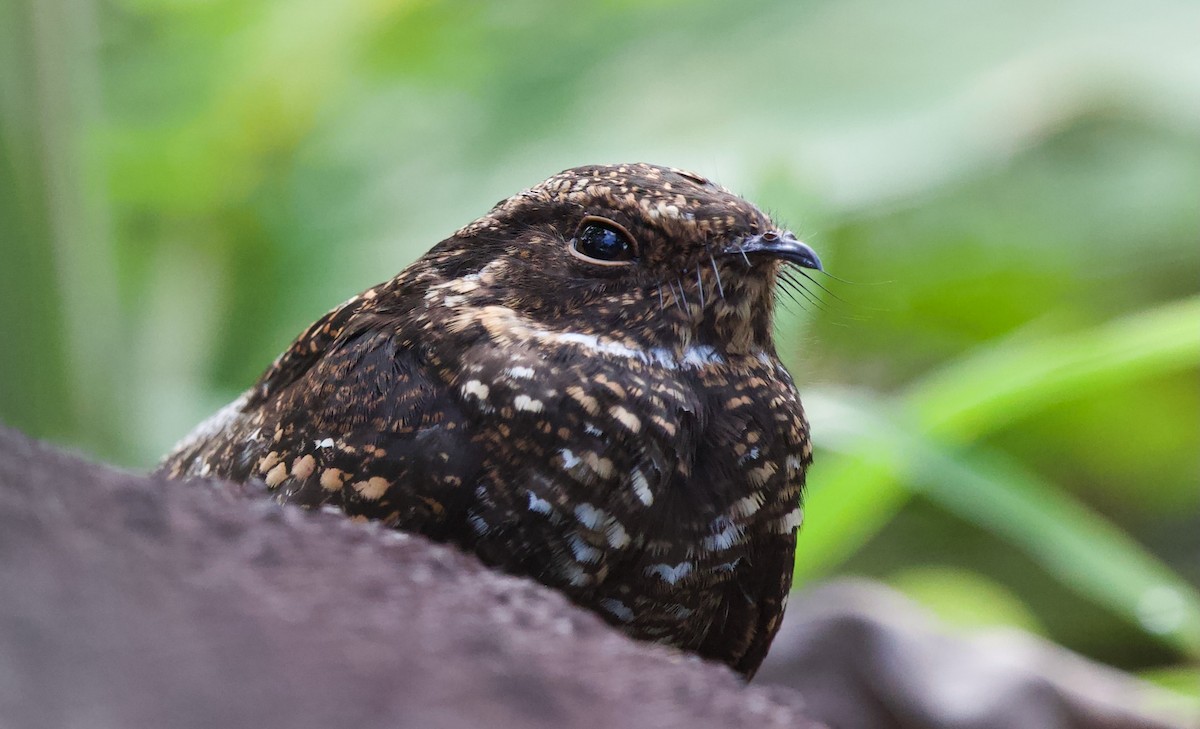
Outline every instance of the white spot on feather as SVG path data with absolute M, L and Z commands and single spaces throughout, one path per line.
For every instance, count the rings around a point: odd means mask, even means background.
M 617 549 L 623 548 L 629 544 L 631 540 L 627 532 L 621 523 L 614 519 L 610 518 L 605 529 L 605 534 L 606 540 L 610 547 Z
M 595 507 L 592 504 L 584 502 L 576 506 L 574 513 L 577 520 L 584 526 L 589 529 L 596 529 L 608 515 L 604 511 Z
M 703 367 L 710 364 L 722 364 L 726 361 L 712 346 L 706 345 L 697 345 L 687 349 L 684 354 L 683 363 L 686 366 L 697 368 Z
M 743 465 L 749 461 L 758 459 L 760 455 L 760 451 L 758 447 L 752 447 L 747 453 L 737 459 L 737 465 Z
M 531 491 L 527 492 L 529 501 L 528 506 L 529 510 L 537 513 L 550 514 L 552 510 L 551 504 L 546 500 L 539 497 Z
M 483 518 L 477 514 L 472 514 L 468 516 L 468 521 L 473 531 L 480 536 L 485 535 L 489 532 L 491 528 Z
M 574 344 L 598 353 L 646 361 L 646 353 L 642 350 L 630 347 L 611 339 L 603 339 L 595 335 L 586 334 L 575 332 L 554 332 L 542 330 L 537 333 L 539 338 L 548 339 L 556 343 Z
M 732 504 L 729 510 L 732 515 L 736 517 L 743 518 L 748 517 L 755 513 L 763 505 L 763 496 L 761 492 L 755 492 L 739 500 Z
M 658 347 L 650 350 L 648 358 L 650 362 L 656 363 L 668 369 L 676 369 L 677 363 L 674 354 L 670 349 Z
M 605 598 L 598 602 L 599 606 L 607 612 L 623 622 L 631 622 L 635 616 L 631 609 L 624 603 L 613 598 Z
M 743 536 L 742 530 L 738 527 L 726 516 L 722 516 L 713 521 L 714 534 L 703 539 L 703 547 L 708 550 L 719 551 L 727 549 L 740 542 Z
M 664 563 L 660 563 L 647 566 L 644 571 L 644 575 L 651 576 L 656 575 L 668 584 L 673 585 L 682 579 L 687 577 L 691 573 L 693 566 L 691 562 L 681 562 L 675 565 L 669 565 Z
M 581 463 L 581 459 L 573 454 L 572 450 L 566 449 L 562 449 L 559 454 L 563 460 L 563 469 L 572 469 Z
M 581 563 L 588 564 L 592 564 L 598 562 L 602 556 L 602 552 L 594 547 L 588 544 L 578 535 L 573 534 L 568 537 L 568 544 L 576 560 Z
M 801 526 L 803 519 L 803 509 L 798 507 L 776 521 L 775 530 L 780 534 L 786 534 Z
M 580 587 L 586 585 L 590 580 L 589 576 L 579 565 L 579 564 L 568 559 L 563 559 L 559 561 L 559 568 L 561 572 L 572 586 Z
M 640 469 L 633 469 L 631 476 L 631 484 L 635 494 L 642 503 L 647 506 L 652 505 L 654 501 L 654 497 L 647 480 L 645 476 Z
M 533 412 L 539 412 L 543 410 L 544 405 L 541 400 L 531 398 L 526 395 L 522 394 L 515 397 L 513 403 L 514 407 L 518 410 Z
M 490 388 L 485 384 L 478 380 L 469 380 L 461 388 L 464 395 L 472 395 L 482 400 L 486 400 L 490 392 Z

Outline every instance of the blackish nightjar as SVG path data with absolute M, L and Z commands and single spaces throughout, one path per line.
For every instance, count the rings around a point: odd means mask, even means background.
M 514 196 L 439 244 L 395 277 L 347 301 L 315 322 L 271 366 L 254 387 L 183 440 L 159 468 L 171 477 L 204 476 L 264 481 L 280 501 L 311 508 L 325 506 L 458 545 L 492 565 L 552 586 L 635 637 L 669 644 L 724 662 L 749 677 L 758 668 L 779 625 L 789 591 L 805 473 L 811 458 L 809 431 L 794 382 L 778 359 L 771 335 L 776 282 L 786 264 L 820 270 L 816 254 L 751 204 L 694 173 L 644 164 L 572 168 Z

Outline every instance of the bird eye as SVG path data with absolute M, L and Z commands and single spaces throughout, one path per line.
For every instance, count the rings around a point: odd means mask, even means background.
M 570 243 L 569 249 L 572 254 L 590 263 L 602 265 L 623 265 L 632 263 L 636 255 L 636 250 L 632 236 L 622 226 L 608 219 L 589 216 L 583 220 L 575 236 Z

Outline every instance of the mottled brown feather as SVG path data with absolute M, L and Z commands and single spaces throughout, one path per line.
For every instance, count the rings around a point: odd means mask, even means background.
M 767 247 L 742 256 L 742 243 L 787 236 L 754 206 L 692 173 L 640 164 L 586 167 L 566 171 L 506 201 L 438 245 L 397 276 L 356 296 L 309 327 L 243 397 L 202 425 L 165 459 L 160 470 L 174 477 L 212 475 L 240 481 L 261 480 L 279 500 L 312 508 L 326 506 L 457 544 L 495 566 L 548 583 L 633 635 L 697 652 L 752 676 L 778 627 L 790 582 L 803 479 L 811 454 L 807 425 L 793 381 L 776 357 L 770 331 L 779 261 Z M 605 266 L 570 252 L 581 227 L 598 216 L 634 236 L 637 257 L 627 265 Z

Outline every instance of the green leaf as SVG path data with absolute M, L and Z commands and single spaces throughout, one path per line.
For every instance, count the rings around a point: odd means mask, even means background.
M 967 442 L 1042 408 L 1095 391 L 1200 365 L 1200 295 L 1112 321 L 1090 330 L 1063 335 L 1044 336 L 1033 340 L 1008 340 L 997 342 L 955 362 L 910 387 L 904 399 L 923 431 L 954 442 Z
M 833 489 L 816 490 L 807 510 L 825 515 L 819 509 L 827 504 L 834 519 L 829 531 L 845 541 L 839 543 L 819 530 L 810 544 L 806 527 L 800 547 L 801 559 L 809 564 L 828 565 L 830 558 L 864 542 L 897 509 L 896 484 L 923 493 L 946 509 L 1002 537 L 1033 558 L 1063 584 L 1106 607 L 1166 643 L 1193 656 L 1200 656 L 1200 593 L 1114 525 L 1041 478 L 999 455 L 976 448 L 967 453 L 947 446 L 930 437 L 888 402 L 865 399 L 861 394 L 822 392 L 809 397 L 815 420 L 826 414 L 853 425 L 829 430 L 830 446 L 845 453 L 833 470 L 845 483 L 858 480 L 844 498 Z M 864 517 L 868 526 L 854 531 L 838 524 L 847 517 Z M 801 576 L 809 576 L 813 569 L 801 564 Z M 882 495 L 881 505 L 872 509 L 874 495 Z M 873 464 L 872 469 L 858 466 L 864 462 Z

